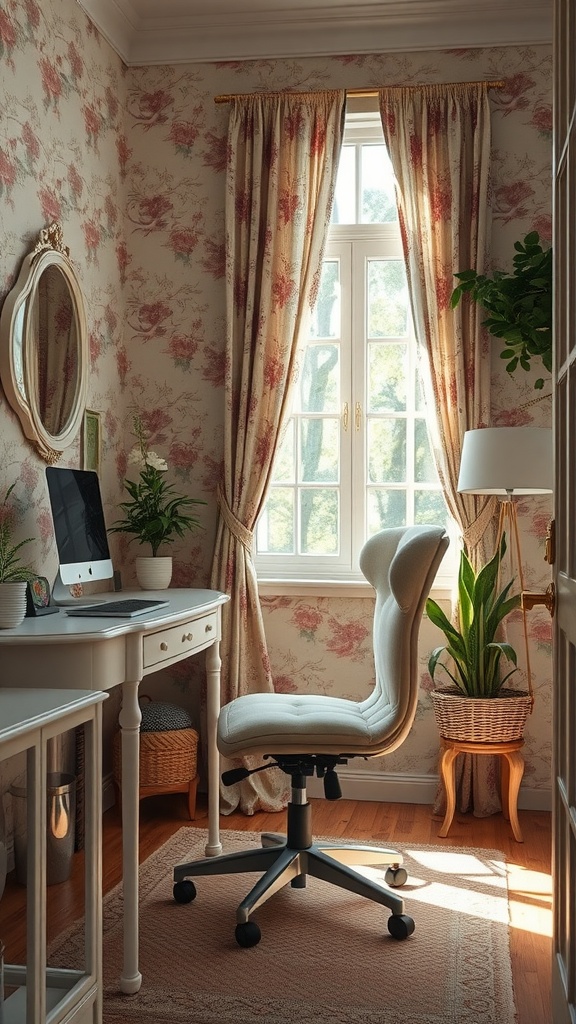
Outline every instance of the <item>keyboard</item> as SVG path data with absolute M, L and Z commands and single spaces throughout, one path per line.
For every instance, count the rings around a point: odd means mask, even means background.
M 91 605 L 84 605 L 76 607 L 65 607 L 66 614 L 71 616 L 108 617 L 133 617 L 165 607 L 170 603 L 166 600 L 129 598 L 109 601 L 97 602 Z

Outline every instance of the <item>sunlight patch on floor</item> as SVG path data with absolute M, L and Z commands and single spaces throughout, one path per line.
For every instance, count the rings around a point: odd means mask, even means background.
M 552 936 L 552 881 L 551 874 L 532 870 L 516 864 L 508 864 L 508 878 L 511 927 L 531 932 L 548 938 Z
M 551 877 L 547 873 L 531 870 L 516 864 L 509 864 L 497 858 L 455 849 L 429 850 L 410 848 L 405 851 L 413 861 L 422 866 L 425 879 L 412 870 L 406 885 L 396 891 L 406 899 L 407 906 L 413 901 L 436 906 L 449 906 L 459 912 L 503 923 L 509 923 L 510 927 L 548 938 L 552 932 L 552 894 Z M 360 869 L 368 876 L 383 883 L 385 869 L 373 866 Z

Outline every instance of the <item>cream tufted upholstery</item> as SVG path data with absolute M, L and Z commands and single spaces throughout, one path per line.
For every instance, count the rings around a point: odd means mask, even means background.
M 292 797 L 288 807 L 288 838 L 272 835 L 262 837 L 263 848 L 177 866 L 174 870 L 174 895 L 178 902 L 187 902 L 195 897 L 195 886 L 186 880 L 191 876 L 253 870 L 266 872 L 237 910 L 236 939 L 243 946 L 254 945 L 261 938 L 257 924 L 248 920 L 250 912 L 290 880 L 293 886 L 303 887 L 307 873 L 342 886 L 392 909 L 387 929 L 396 938 L 407 938 L 415 923 L 403 913 L 403 900 L 389 889 L 358 874 L 348 865 L 378 863 L 391 865 L 386 877 L 391 886 L 405 882 L 400 853 L 357 844 L 313 843 L 305 778 L 315 772 L 325 780 L 326 795 L 332 800 L 340 795 L 334 767 L 355 756 L 379 756 L 398 748 L 409 732 L 415 715 L 419 689 L 418 636 L 424 605 L 449 540 L 441 527 L 415 526 L 381 531 L 365 543 L 360 556 L 360 568 L 376 592 L 373 631 L 375 686 L 368 699 L 360 702 L 325 695 L 295 694 L 248 694 L 235 699 L 221 710 L 218 727 L 218 750 L 231 759 L 260 753 L 292 777 Z M 223 775 L 226 784 L 249 773 L 242 769 Z

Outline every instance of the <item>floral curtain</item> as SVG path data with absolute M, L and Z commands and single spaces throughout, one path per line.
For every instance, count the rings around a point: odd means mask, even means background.
M 224 609 L 222 651 L 223 704 L 244 693 L 274 691 L 252 556 L 253 530 L 264 503 L 283 424 L 289 410 L 290 389 L 297 375 L 298 340 L 315 300 L 332 205 L 344 124 L 345 91 L 307 94 L 256 95 L 232 99 L 229 124 L 226 193 L 226 279 L 227 317 L 225 402 L 225 465 L 219 492 L 219 516 L 211 585 L 231 595 Z M 287 783 L 278 770 L 256 774 L 232 788 L 223 787 L 222 806 L 226 813 L 238 806 L 248 815 L 258 809 L 277 810 L 287 802 Z M 246 767 L 255 767 L 259 758 L 245 758 Z
M 385 140 L 395 173 L 400 223 L 415 326 L 427 372 L 423 376 L 428 390 L 427 407 L 437 411 L 432 440 L 436 463 L 449 511 L 460 527 L 466 548 L 475 568 L 492 556 L 496 537 L 496 498 L 458 493 L 457 486 L 464 431 L 490 424 L 490 350 L 488 338 L 480 323 L 483 316 L 479 305 L 467 300 L 452 310 L 450 302 L 456 271 L 473 268 L 482 274 L 489 265 L 491 221 L 491 187 L 490 182 L 491 128 L 488 83 L 464 83 L 458 84 L 382 89 L 378 96 Z M 462 811 L 472 808 L 481 817 L 501 809 L 497 789 L 497 758 L 460 756 L 459 806 Z

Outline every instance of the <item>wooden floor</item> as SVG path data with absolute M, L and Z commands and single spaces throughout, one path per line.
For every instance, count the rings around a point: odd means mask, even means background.
M 430 806 L 360 802 L 343 799 L 335 802 L 314 799 L 314 831 L 319 834 L 369 840 L 387 845 L 428 844 L 490 848 L 502 851 L 508 861 L 511 921 L 511 953 L 519 1024 L 550 1024 L 551 928 L 551 889 L 550 866 L 551 822 L 549 813 L 520 811 L 519 816 L 525 843 L 519 844 L 514 840 L 508 823 L 499 814 L 482 820 L 469 815 L 456 815 L 447 839 L 438 839 L 439 820 L 432 817 Z M 195 822 L 188 821 L 184 795 L 148 798 L 141 805 L 140 836 L 140 859 L 144 860 L 182 826 L 207 828 L 207 813 L 200 796 Z M 76 854 L 70 881 L 47 888 L 48 941 L 83 914 L 83 854 Z M 26 890 L 10 875 L 0 905 L 0 938 L 6 944 L 6 963 L 22 963 L 25 956 L 25 917 L 23 913 Z M 113 808 L 104 815 L 103 884 L 105 893 L 121 878 L 121 833 L 119 813 Z M 284 814 L 258 813 L 251 817 L 235 813 L 221 818 L 221 829 L 283 832 Z

